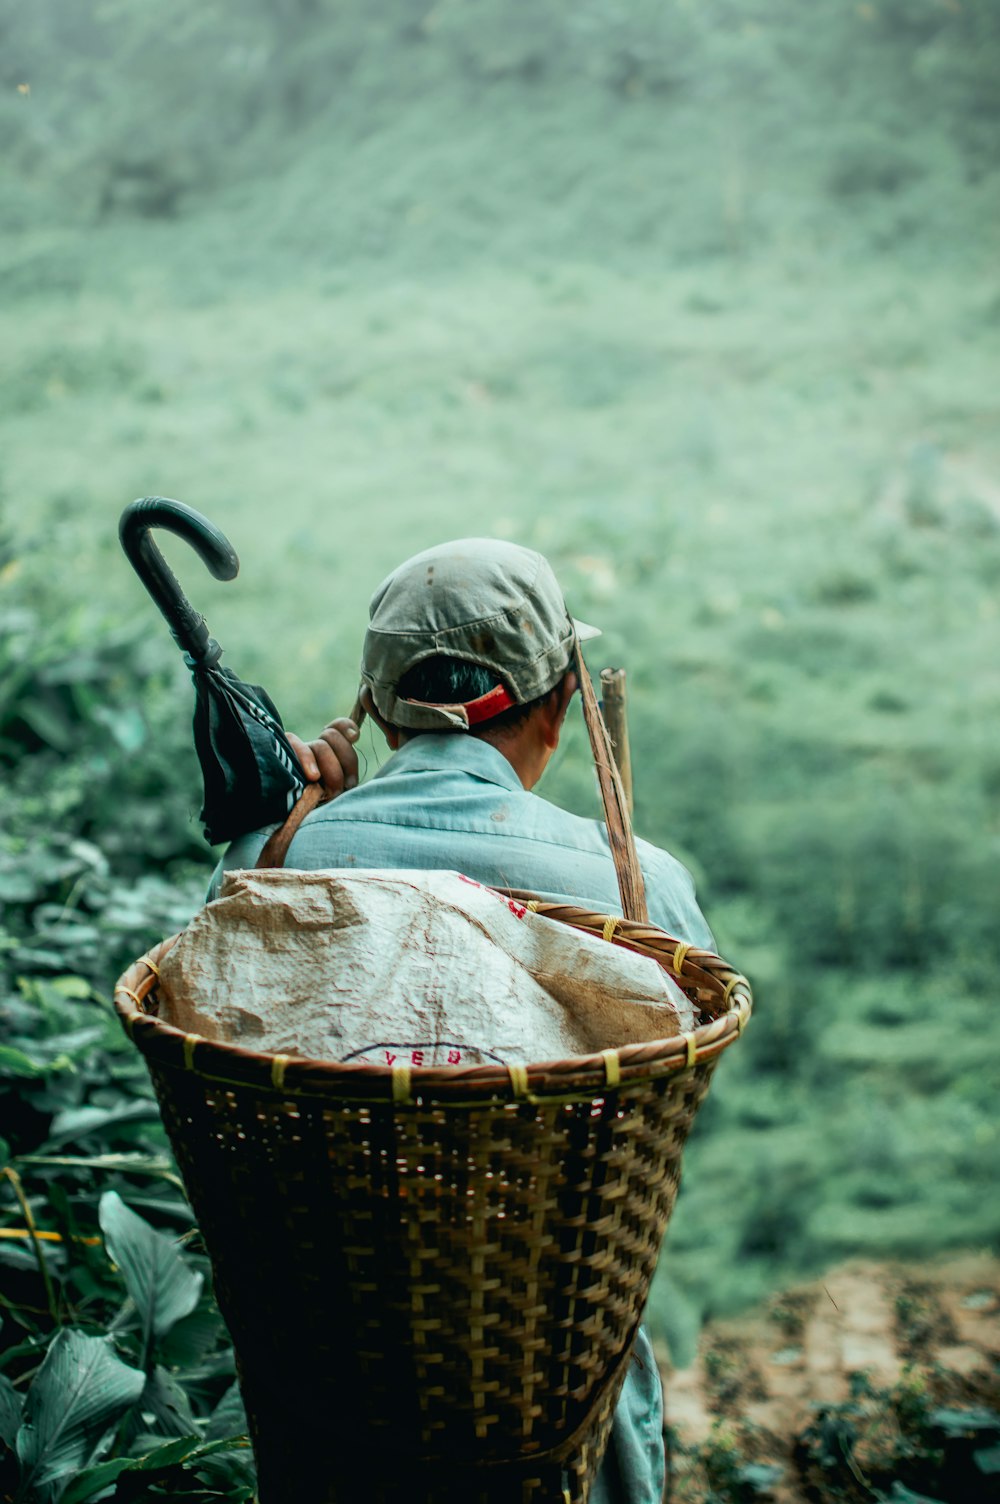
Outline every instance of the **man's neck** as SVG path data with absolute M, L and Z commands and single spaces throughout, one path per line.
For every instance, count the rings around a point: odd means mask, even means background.
M 478 739 L 488 742 L 509 762 L 526 790 L 532 790 L 539 780 L 548 762 L 551 752 L 534 732 L 530 718 L 512 732 L 491 735 L 486 731 Z
M 491 746 L 509 763 L 524 788 L 529 791 L 538 782 L 551 753 L 539 737 L 532 735 L 530 721 L 512 730 L 492 734 L 485 732 L 475 735 L 458 731 L 435 733 L 448 739 L 459 738 L 481 742 Z M 402 731 L 398 736 L 397 745 L 404 746 L 417 738 Z

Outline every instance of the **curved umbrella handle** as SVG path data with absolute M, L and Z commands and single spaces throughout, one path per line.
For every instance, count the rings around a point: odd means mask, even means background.
M 239 571 L 239 559 L 225 535 L 201 514 L 184 503 L 164 497 L 146 497 L 135 500 L 124 509 L 119 524 L 119 535 L 122 546 L 135 571 L 165 618 L 177 645 L 192 659 L 192 666 L 209 666 L 222 654 L 218 644 L 210 637 L 205 620 L 191 605 L 150 534 L 152 528 L 159 527 L 172 532 L 191 544 L 216 579 L 232 580 Z

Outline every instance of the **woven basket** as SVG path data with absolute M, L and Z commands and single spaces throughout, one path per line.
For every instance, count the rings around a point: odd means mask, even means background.
M 691 997 L 704 1023 L 689 1035 L 543 1064 L 415 1069 L 329 1062 L 260 1053 L 183 1034 L 156 1018 L 157 965 L 174 942 L 166 940 L 124 974 L 114 996 L 122 1022 L 149 1065 L 169 1135 L 213 1265 L 216 1294 L 234 1343 L 257 1463 L 260 1504 L 401 1504 L 585 1504 L 603 1453 L 660 1245 L 677 1191 L 683 1145 L 719 1056 L 740 1034 L 752 1007 L 748 983 L 715 954 L 687 946 L 650 925 L 533 899 L 536 912 L 657 959 Z

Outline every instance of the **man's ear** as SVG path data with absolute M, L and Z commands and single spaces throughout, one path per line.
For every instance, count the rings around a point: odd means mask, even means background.
M 561 716 L 565 716 L 573 696 L 579 688 L 579 680 L 577 674 L 570 669 L 566 675 L 560 687 L 561 697 Z
M 366 714 L 381 730 L 391 751 L 398 750 L 401 738 L 399 729 L 385 721 L 381 716 L 375 706 L 369 685 L 363 685 L 360 694 L 360 702 Z
M 542 721 L 541 728 L 545 744 L 554 750 L 558 743 L 563 722 L 571 700 L 578 687 L 577 675 L 570 670 L 561 682 L 555 687 L 542 707 Z

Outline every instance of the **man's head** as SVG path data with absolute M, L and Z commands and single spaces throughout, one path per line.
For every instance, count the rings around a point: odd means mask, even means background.
M 532 702 L 551 691 L 571 668 L 576 639 L 597 635 L 596 630 L 571 619 L 551 567 L 540 553 L 511 543 L 488 539 L 465 539 L 439 545 L 408 560 L 391 573 L 373 593 L 360 673 L 382 721 L 405 731 L 469 731 Z
M 559 723 L 572 690 L 562 695 L 578 640 L 597 635 L 595 630 L 570 618 L 553 571 L 542 555 L 517 545 L 491 539 L 464 539 L 434 547 L 405 562 L 384 580 L 373 595 L 361 666 L 362 680 L 379 721 L 397 733 L 456 732 L 500 739 L 522 726 L 538 707 L 561 700 Z

